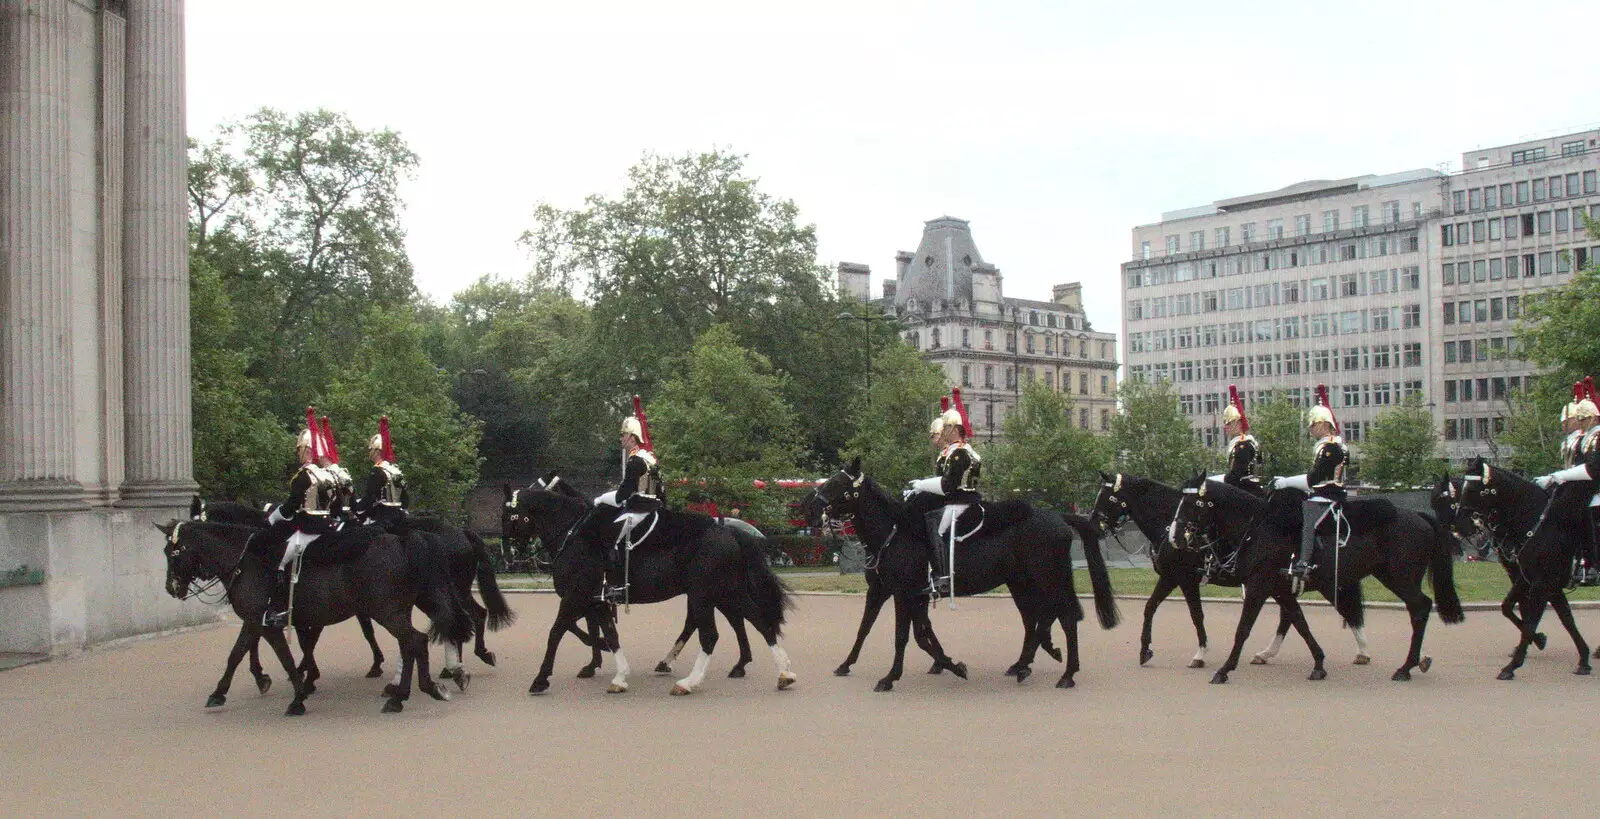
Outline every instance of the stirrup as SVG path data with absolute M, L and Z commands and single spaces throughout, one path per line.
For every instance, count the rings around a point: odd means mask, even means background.
M 286 628 L 288 624 L 288 614 L 287 610 L 281 611 L 274 611 L 268 610 L 263 613 L 262 624 L 262 628 L 275 628 L 279 629 Z
M 939 598 L 952 596 L 952 581 L 949 575 L 931 578 L 929 585 L 926 590 L 935 603 Z
M 596 599 L 600 602 L 615 605 L 620 605 L 625 602 L 628 585 L 618 586 L 614 586 L 606 585 L 599 593 Z

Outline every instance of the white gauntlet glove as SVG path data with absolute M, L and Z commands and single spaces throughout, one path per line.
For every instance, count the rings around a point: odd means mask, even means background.
M 1309 492 L 1310 490 L 1306 474 L 1289 477 L 1279 477 L 1274 480 L 1273 485 L 1274 489 L 1282 489 L 1289 488 L 1298 489 L 1302 491 Z

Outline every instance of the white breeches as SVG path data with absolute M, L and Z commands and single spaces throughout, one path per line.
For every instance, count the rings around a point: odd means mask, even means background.
M 278 523 L 286 520 L 281 513 L 280 509 L 276 506 L 271 506 L 271 512 L 267 518 L 267 522 L 269 525 Z
M 596 497 L 594 502 L 594 506 L 605 505 L 613 507 L 618 507 L 619 505 L 616 499 L 616 489 Z
M 288 568 L 305 550 L 311 544 L 321 536 L 296 531 L 288 537 L 283 559 L 280 563 L 280 570 Z
M 1225 480 L 1226 474 L 1225 473 L 1221 474 L 1209 475 L 1205 477 L 1209 481 L 1214 481 L 1221 482 Z
M 648 517 L 650 513 L 646 512 L 623 511 L 616 519 L 621 525 L 621 530 L 619 534 L 619 541 L 627 538 L 633 529 L 640 523 Z
M 969 508 L 970 504 L 950 504 L 943 507 L 943 513 L 940 521 L 939 530 L 940 537 L 944 537 L 952 528 L 957 518 L 965 511 Z

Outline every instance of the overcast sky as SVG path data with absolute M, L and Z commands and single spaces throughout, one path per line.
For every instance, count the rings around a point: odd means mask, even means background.
M 620 190 L 625 171 L 646 151 L 673 154 L 725 146 L 744 153 L 767 193 L 793 199 L 818 230 L 821 261 L 870 263 L 876 295 L 898 249 L 915 250 L 924 221 L 946 213 L 969 220 L 984 258 L 1002 269 L 1007 295 L 1048 300 L 1052 283 L 1083 280 L 1091 321 L 1120 333 L 1118 265 L 1132 254 L 1130 227 L 1159 220 L 1160 212 L 1310 180 L 1460 163 L 1460 152 L 1589 125 L 1600 119 L 1600 84 L 1591 77 L 1600 13 L 1589 3 L 1530 6 L 1497 2 L 1077 2 L 699 2 L 408 2 L 404 0 L 277 0 L 269 6 L 228 0 L 187 0 L 188 117 L 193 136 L 261 107 L 341 109 L 364 127 L 397 129 L 422 159 L 416 178 L 403 188 L 408 245 L 422 291 L 442 299 L 482 274 L 520 275 L 530 263 L 516 243 L 538 201 L 576 207 L 588 193 Z

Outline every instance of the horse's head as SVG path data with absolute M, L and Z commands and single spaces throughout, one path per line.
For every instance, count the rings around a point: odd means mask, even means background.
M 1467 463 L 1458 496 L 1456 509 L 1458 518 L 1464 515 L 1480 514 L 1498 509 L 1501 501 L 1503 477 L 1483 457 L 1472 457 Z
M 524 490 L 513 490 L 509 484 L 503 484 L 504 502 L 501 511 L 501 525 L 502 539 L 513 544 L 530 542 L 533 536 L 532 523 L 520 509 L 521 495 Z
M 1088 520 L 1103 533 L 1108 533 L 1128 519 L 1129 515 L 1128 502 L 1124 485 L 1125 476 L 1121 474 L 1112 475 L 1100 471 L 1100 486 Z
M 196 580 L 204 580 L 215 574 L 208 572 L 197 544 L 193 522 L 173 520 L 166 524 L 154 524 L 164 537 L 163 551 L 167 563 L 166 590 L 173 598 L 182 599 L 188 597 L 188 591 Z
M 588 511 L 589 505 L 586 500 L 533 486 L 523 489 L 512 491 L 507 487 L 508 496 L 502 511 L 502 522 L 508 537 L 539 538 L 546 543 L 559 542 L 563 534 Z
M 832 519 L 845 520 L 853 518 L 858 509 L 861 490 L 866 479 L 861 466 L 861 460 L 858 455 L 821 485 L 815 488 L 813 495 L 804 502 L 803 509 L 807 520 L 814 525 L 821 525 L 823 513 Z
M 1462 482 L 1459 478 L 1453 478 L 1446 474 L 1440 474 L 1430 492 L 1429 504 L 1431 509 L 1438 520 L 1461 537 L 1468 537 L 1476 532 L 1477 527 L 1472 515 L 1462 513 L 1460 502 Z
M 192 495 L 189 518 L 193 521 L 202 521 L 206 520 L 206 504 L 199 494 Z
M 1207 489 L 1213 485 L 1204 474 L 1198 474 L 1181 486 L 1182 494 L 1168 533 L 1170 541 L 1177 549 L 1200 549 L 1199 535 L 1203 532 L 1213 532 L 1216 528 L 1216 499 Z

